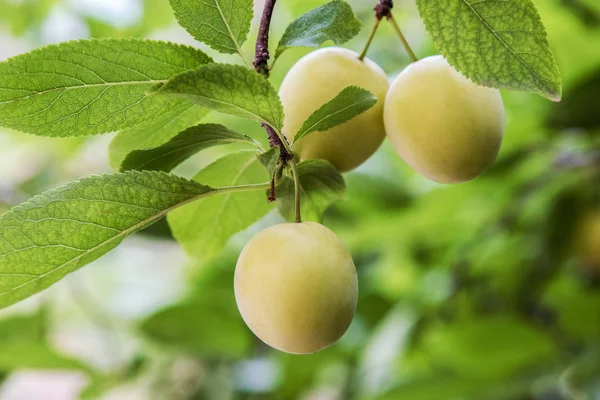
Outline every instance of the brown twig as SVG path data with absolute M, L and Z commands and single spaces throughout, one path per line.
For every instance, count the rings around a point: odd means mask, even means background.
M 276 1 L 277 0 L 266 0 L 261 20 L 255 48 L 255 57 L 253 63 L 255 70 L 259 73 L 268 78 L 270 73 L 268 63 L 270 56 L 268 46 L 270 25 Z
M 391 11 L 393 7 L 393 0 L 380 0 L 379 2 L 374 9 L 376 13 L 376 18 L 381 21 L 384 17 L 389 19 L 391 15 Z
M 266 0 L 260 23 L 259 32 L 257 38 L 255 50 L 255 57 L 253 63 L 255 71 L 268 78 L 270 73 L 268 63 L 270 56 L 268 45 L 269 45 L 269 31 L 276 0 Z M 270 147 L 278 146 L 280 149 L 280 160 L 285 164 L 293 158 L 293 154 L 288 151 L 284 142 L 285 137 L 281 138 L 272 127 L 263 123 L 262 126 L 268 134 Z M 275 201 L 274 179 L 273 179 L 268 201 Z

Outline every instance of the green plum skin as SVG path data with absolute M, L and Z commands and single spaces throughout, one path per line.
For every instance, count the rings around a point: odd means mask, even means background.
M 332 99 L 348 86 L 356 86 L 368 90 L 378 98 L 378 102 L 370 109 L 346 122 L 323 132 L 314 132 L 295 143 L 293 148 L 301 160 L 316 159 L 324 159 L 330 162 L 342 173 L 351 170 L 362 164 L 379 148 L 385 137 L 383 121 L 383 105 L 389 85 L 386 74 L 379 66 L 369 59 L 359 60 L 357 53 L 347 49 L 335 47 L 327 47 L 312 52 L 300 59 L 289 71 L 282 83 L 279 92 L 284 107 L 285 115 L 283 131 L 288 139 L 293 139 L 304 122 L 313 112 Z
M 278 224 L 263 230 L 250 240 L 241 253 L 236 266 L 234 282 L 236 300 L 243 319 L 256 336 L 275 349 L 294 354 L 311 354 L 331 345 L 343 335 L 351 323 L 356 309 L 358 290 L 358 284 L 356 270 L 350 254 L 336 235 L 332 231 L 320 224 L 312 222 Z
M 494 163 L 499 152 L 505 128 L 505 115 L 503 102 L 498 90 L 477 85 L 452 68 L 442 56 L 432 56 L 413 63 L 402 72 L 392 84 L 385 100 L 384 117 L 386 133 L 396 151 L 412 169 L 430 179 L 440 183 L 457 183 L 469 181 L 480 175 Z

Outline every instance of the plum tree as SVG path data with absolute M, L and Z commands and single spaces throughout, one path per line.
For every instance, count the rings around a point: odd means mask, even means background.
M 583 219 L 579 233 L 577 238 L 580 252 L 583 262 L 598 271 L 600 271 L 600 209 L 592 212 L 588 212 Z
M 243 250 L 238 260 L 235 272 L 235 294 L 237 303 L 243 318 L 252 331 L 264 342 L 279 350 L 296 354 L 314 353 L 330 345 L 339 339 L 350 325 L 356 308 L 358 288 L 356 270 L 350 254 L 336 235 L 332 231 L 320 224 L 312 222 L 284 223 L 267 228 L 252 238 Z
M 439 183 L 457 183 L 470 180 L 482 174 L 495 160 L 499 151 L 505 126 L 504 106 L 498 90 L 477 85 L 452 68 L 442 56 L 432 56 L 413 63 L 402 72 L 392 84 L 385 100 L 384 117 L 386 132 L 395 149 L 408 165 L 421 174 Z
M 323 132 L 319 132 L 303 138 L 293 145 L 301 160 L 314 159 L 324 159 L 330 161 L 339 171 L 344 172 L 357 167 L 370 157 L 380 146 L 385 137 L 383 118 L 383 104 L 389 86 L 386 74 L 379 66 L 369 59 L 360 60 L 358 54 L 348 49 L 333 47 L 313 51 L 299 60 L 290 70 L 281 85 L 279 92 L 285 110 L 284 133 L 290 140 L 294 137 L 306 119 L 322 105 L 331 100 L 346 87 L 354 85 L 369 91 L 378 97 L 378 102 L 370 109 L 347 122 Z

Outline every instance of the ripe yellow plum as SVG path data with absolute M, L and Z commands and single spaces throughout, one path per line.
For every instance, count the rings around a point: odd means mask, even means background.
M 583 219 L 578 237 L 578 242 L 579 248 L 583 262 L 598 271 L 600 271 L 600 210 L 589 212 Z
M 241 253 L 235 269 L 235 296 L 241 315 L 251 330 L 263 341 L 272 347 L 285 352 L 297 354 L 313 353 L 331 345 L 343 335 L 352 321 L 356 308 L 358 289 L 356 270 L 350 254 L 335 233 L 322 225 L 312 222 L 279 224 L 263 230 L 250 240 Z
M 295 143 L 294 148 L 301 160 L 314 159 L 325 159 L 332 163 L 339 171 L 344 172 L 355 168 L 364 162 L 378 149 L 385 137 L 383 118 L 383 104 L 389 85 L 385 72 L 375 63 L 369 59 L 359 60 L 357 53 L 347 49 L 335 47 L 329 47 L 313 51 L 299 60 L 290 70 L 282 83 L 279 92 L 284 107 L 285 115 L 283 131 L 290 141 L 297 133 L 306 119 L 321 106 L 336 97 L 344 88 L 354 85 L 369 91 L 378 97 L 378 101 L 372 108 L 344 123 L 323 132 L 312 133 Z
M 503 102 L 498 90 L 477 85 L 452 68 L 442 56 L 432 56 L 413 63 L 402 72 L 392 84 L 385 100 L 384 117 L 386 132 L 397 153 L 417 172 L 439 183 L 458 183 L 471 180 L 483 173 L 495 160 L 499 151 L 505 127 L 505 116 Z

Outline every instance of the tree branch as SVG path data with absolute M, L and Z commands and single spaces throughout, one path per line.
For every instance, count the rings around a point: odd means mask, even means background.
M 255 57 L 253 63 L 255 70 L 267 78 L 269 77 L 269 72 L 268 61 L 270 57 L 268 48 L 270 24 L 276 1 L 277 0 L 266 0 L 261 20 L 255 48 Z
M 255 50 L 255 56 L 253 64 L 255 70 L 266 78 L 269 78 L 269 72 L 268 61 L 270 57 L 268 47 L 270 26 L 276 0 L 266 0 L 260 24 L 259 32 L 257 38 Z M 270 147 L 278 146 L 280 149 L 280 159 L 285 163 L 293 158 L 293 155 L 288 152 L 284 143 L 275 130 L 267 124 L 261 124 L 268 134 Z M 272 193 L 270 197 L 275 197 Z

